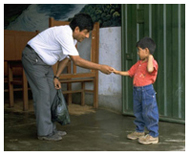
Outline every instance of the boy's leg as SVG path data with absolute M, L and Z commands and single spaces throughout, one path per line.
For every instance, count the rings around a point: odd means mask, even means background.
M 135 132 L 131 132 L 133 133 L 127 135 L 127 138 L 133 140 L 135 140 L 143 136 L 144 136 L 145 132 L 144 134 L 144 126 L 145 126 L 142 116 L 142 109 L 141 96 L 142 92 L 141 94 L 141 90 L 139 87 L 138 89 L 134 87 L 133 92 L 133 111 L 136 118 L 134 122 L 136 126 L 136 128 Z
M 136 126 L 136 132 L 144 132 L 144 127 L 145 125 L 142 114 L 142 104 L 141 102 L 142 98 L 142 94 L 141 89 L 135 88 L 134 86 L 133 93 L 133 108 L 134 116 L 136 117 L 134 122 Z
M 145 122 L 147 128 L 149 132 L 149 135 L 155 138 L 158 137 L 159 133 L 158 132 L 159 126 L 158 128 L 159 116 L 158 109 L 157 105 L 155 92 L 153 87 L 151 84 L 149 88 L 148 86 L 148 88 L 144 89 L 143 94 L 143 98 L 142 102 L 143 108 L 143 118 Z

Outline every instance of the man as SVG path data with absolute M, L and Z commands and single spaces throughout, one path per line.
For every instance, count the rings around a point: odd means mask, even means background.
M 23 66 L 30 86 L 32 91 L 35 112 L 37 125 L 37 131 L 38 139 L 42 140 L 46 140 L 55 141 L 61 140 L 63 135 L 66 135 L 66 132 L 62 131 L 57 131 L 55 123 L 52 122 L 51 117 L 51 106 L 54 98 L 56 94 L 56 89 L 61 89 L 61 84 L 59 81 L 59 77 L 69 60 L 70 58 L 74 63 L 76 65 L 84 68 L 91 69 L 99 70 L 105 74 L 110 74 L 113 70 L 112 68 L 106 65 L 102 65 L 91 62 L 81 58 L 75 46 L 77 42 L 82 42 L 85 38 L 89 38 L 89 34 L 93 27 L 93 22 L 91 18 L 88 14 L 81 13 L 76 15 L 75 15 L 69 25 L 64 26 L 60 26 L 49 28 L 40 33 L 28 42 L 24 50 L 23 49 L 22 60 Z M 58 66 L 57 71 L 55 76 L 53 70 L 51 66 L 58 62 Z

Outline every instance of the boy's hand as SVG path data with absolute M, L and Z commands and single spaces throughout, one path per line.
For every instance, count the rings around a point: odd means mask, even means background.
M 149 53 L 148 60 L 152 59 L 150 60 L 154 59 L 153 55 L 151 54 L 150 54 Z
M 119 71 L 113 68 L 113 72 L 114 74 L 118 74 L 119 72 Z

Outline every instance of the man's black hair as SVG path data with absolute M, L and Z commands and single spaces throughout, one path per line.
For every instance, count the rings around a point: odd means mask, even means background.
M 150 52 L 150 54 L 153 54 L 156 48 L 156 45 L 154 41 L 152 41 L 154 40 L 149 37 L 145 37 L 143 38 L 136 43 L 136 47 L 139 47 L 143 49 L 148 48 Z
M 69 25 L 70 25 L 71 29 L 74 31 L 77 26 L 78 26 L 81 32 L 83 30 L 86 29 L 89 31 L 93 30 L 93 26 L 94 24 L 92 18 L 90 17 L 91 16 L 85 13 L 78 13 L 80 14 L 76 14 L 71 21 Z

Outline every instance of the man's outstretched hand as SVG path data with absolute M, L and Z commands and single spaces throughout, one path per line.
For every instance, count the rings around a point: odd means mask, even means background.
M 101 67 L 100 71 L 105 74 L 109 74 L 108 75 L 112 73 L 114 70 L 113 68 L 107 65 L 101 65 Z

